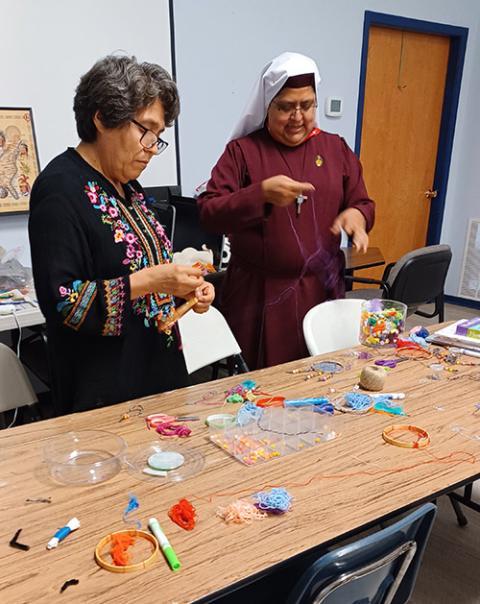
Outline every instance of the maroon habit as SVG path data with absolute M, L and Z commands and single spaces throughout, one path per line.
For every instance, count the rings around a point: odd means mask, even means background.
M 231 257 L 221 291 L 220 306 L 239 344 L 250 369 L 267 367 L 308 356 L 302 329 L 303 317 L 310 308 L 324 301 L 344 296 L 343 268 L 344 258 L 339 246 L 341 237 L 332 235 L 330 228 L 338 214 L 347 208 L 356 208 L 365 216 L 368 232 L 374 224 L 374 203 L 368 196 L 363 180 L 360 162 L 341 137 L 323 131 L 295 147 L 286 146 L 273 140 L 267 130 L 263 128 L 247 136 L 230 142 L 213 170 L 206 192 L 198 198 L 202 223 L 208 230 L 227 234 L 231 242 Z M 278 207 L 265 202 L 260 183 L 265 179 L 282 173 L 298 181 L 313 183 L 315 190 L 303 204 L 298 216 L 296 203 L 286 207 Z

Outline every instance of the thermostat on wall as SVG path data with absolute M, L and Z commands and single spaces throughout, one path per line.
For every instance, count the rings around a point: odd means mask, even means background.
M 325 115 L 331 117 L 341 117 L 343 110 L 343 99 L 338 97 L 327 97 L 325 103 Z

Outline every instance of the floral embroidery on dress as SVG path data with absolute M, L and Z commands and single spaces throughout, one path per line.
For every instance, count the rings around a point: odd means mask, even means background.
M 91 181 L 85 186 L 85 191 L 94 209 L 101 212 L 101 219 L 103 223 L 110 226 L 115 244 L 119 244 L 125 247 L 125 256 L 121 263 L 128 266 L 131 273 L 159 263 L 170 263 L 172 259 L 172 248 L 162 226 L 151 211 L 146 206 L 143 194 L 137 191 L 129 184 L 131 209 L 127 209 L 124 204 L 114 196 L 109 196 L 95 181 Z M 161 323 L 167 320 L 174 312 L 174 300 L 169 294 L 155 293 L 136 298 L 132 303 L 132 308 L 136 315 L 143 315 L 145 327 L 153 324 L 160 328 Z M 137 224 L 136 217 L 143 228 Z
M 105 280 L 103 282 L 105 293 L 107 316 L 102 333 L 105 336 L 117 336 L 121 334 L 122 328 L 123 316 L 125 304 L 125 287 L 124 278 L 122 277 L 117 279 Z
M 57 309 L 64 317 L 64 324 L 75 330 L 79 330 L 87 315 L 89 309 L 97 293 L 96 283 L 93 281 L 87 281 L 83 282 L 79 280 L 74 280 L 71 287 L 60 285 L 59 290 L 60 295 L 63 299 L 57 305 Z

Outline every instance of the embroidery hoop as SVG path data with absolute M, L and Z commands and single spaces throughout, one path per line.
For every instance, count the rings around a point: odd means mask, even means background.
M 133 529 L 127 530 L 117 531 L 109 534 L 100 540 L 95 549 L 94 558 L 98 565 L 111 572 L 118 573 L 127 573 L 145 569 L 151 566 L 157 558 L 159 554 L 159 545 L 157 539 L 152 535 L 144 531 Z M 114 535 L 126 535 L 147 540 L 153 547 L 152 552 L 149 557 L 141 562 L 124 566 L 118 566 L 108 562 L 102 557 L 101 552 L 111 541 Z
M 400 424 L 394 424 L 385 428 L 382 433 L 383 440 L 387 443 L 398 447 L 407 448 L 423 448 L 429 445 L 430 441 L 430 437 L 427 431 L 414 425 Z M 412 442 L 406 442 L 393 438 L 390 434 L 394 432 L 411 432 L 417 435 L 417 440 Z
M 421 360 L 428 359 L 432 358 L 433 354 L 425 349 L 421 349 L 410 347 L 405 347 L 396 350 L 396 356 L 404 360 Z

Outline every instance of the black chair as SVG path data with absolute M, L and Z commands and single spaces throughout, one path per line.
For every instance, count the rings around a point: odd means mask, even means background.
M 381 280 L 345 275 L 345 280 L 358 283 L 379 285 L 379 288 L 365 289 L 356 289 L 346 293 L 346 298 L 360 298 L 364 299 L 381 298 L 386 298 L 400 301 L 407 305 L 409 315 L 414 313 L 427 318 L 432 318 L 438 315 L 440 323 L 444 321 L 444 286 L 452 255 L 450 247 L 446 245 L 433 245 L 414 250 L 401 257 L 397 262 L 387 265 Z M 435 303 L 433 312 L 429 313 L 419 310 L 419 307 L 430 303 Z
M 338 548 L 322 556 L 306 570 L 286 599 L 286 604 L 308 604 L 312 602 L 326 604 L 407 604 L 413 590 L 426 544 L 428 540 L 437 509 L 435 505 L 427 503 L 390 526 L 352 543 Z

